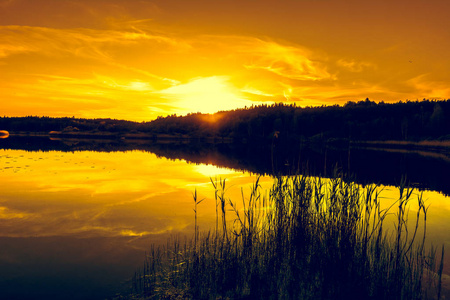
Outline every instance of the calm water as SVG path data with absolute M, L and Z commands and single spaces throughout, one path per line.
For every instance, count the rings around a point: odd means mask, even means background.
M 256 173 L 266 173 L 260 169 L 281 168 L 288 169 L 308 158 L 311 170 L 317 169 L 325 174 L 331 172 L 329 166 L 344 157 L 348 157 L 348 152 L 318 151 L 316 160 L 304 151 L 298 161 L 272 156 L 268 164 L 251 164 L 252 158 L 241 149 L 222 149 L 218 146 L 166 145 L 143 145 L 121 146 L 105 143 L 87 146 L 80 142 L 54 141 L 42 144 L 32 141 L 18 146 L 12 140 L 0 142 L 0 298 L 4 299 L 103 299 L 128 289 L 129 279 L 142 264 L 145 253 L 152 243 L 163 244 L 173 234 L 193 234 L 193 192 L 197 189 L 200 199 L 207 198 L 199 207 L 199 229 L 209 229 L 214 222 L 214 192 L 209 178 L 216 176 L 227 178 L 230 198 L 240 199 L 240 189 L 248 190 L 257 176 L 244 170 L 236 170 L 241 165 Z M 428 218 L 428 239 L 435 244 L 448 244 L 450 239 L 450 198 L 444 194 L 448 187 L 440 177 L 436 181 L 419 180 L 421 176 L 408 173 L 416 185 L 429 188 L 424 195 L 430 206 Z M 380 177 L 374 179 L 362 164 L 366 160 L 369 165 L 378 159 L 380 151 L 360 153 L 356 150 L 351 154 L 357 158 L 346 162 L 346 167 L 356 171 L 361 181 L 388 183 L 399 179 L 394 170 L 387 170 L 385 178 L 378 169 L 373 171 Z M 425 165 L 423 172 L 434 172 L 429 166 L 440 165 L 439 173 L 449 170 L 445 157 L 402 153 L 403 164 L 410 161 Z M 399 195 L 394 186 L 387 184 L 382 194 L 386 204 Z M 270 187 L 272 180 L 268 174 L 262 178 L 263 186 Z M 446 259 L 446 274 L 450 273 L 450 261 Z M 397 161 L 397 151 L 391 159 Z M 420 155 L 425 162 L 417 160 Z M 433 185 L 439 188 L 432 190 Z

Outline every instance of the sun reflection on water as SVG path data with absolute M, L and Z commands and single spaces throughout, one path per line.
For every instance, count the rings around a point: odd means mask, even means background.
M 237 187 L 248 184 L 250 176 L 234 171 L 209 165 L 198 165 L 188 164 L 184 161 L 171 161 L 157 157 L 152 153 L 137 151 L 102 153 L 103 152 L 60 152 L 56 151 L 42 152 L 31 152 L 19 150 L 1 150 L 0 155 L 0 221 L 3 225 L 2 236 L 17 237 L 71 236 L 139 236 L 192 230 L 192 192 L 196 189 L 203 198 L 212 199 L 214 192 L 209 177 L 221 176 L 229 181 L 233 178 L 233 184 Z M 214 218 L 208 214 L 213 211 L 214 201 L 205 201 L 198 213 L 204 217 L 204 225 Z
M 149 249 L 151 243 L 163 243 L 173 234 L 192 235 L 194 226 L 193 191 L 197 191 L 198 199 L 205 199 L 197 208 L 198 224 L 201 231 L 214 228 L 216 205 L 211 180 L 226 180 L 226 196 L 239 206 L 242 202 L 242 197 L 248 197 L 257 176 L 244 172 L 217 167 L 213 165 L 189 164 L 182 160 L 169 160 L 144 151 L 110 152 L 100 152 L 86 151 L 80 152 L 0 150 L 0 239 L 4 246 L 0 253 L 0 267 L 14 266 L 12 260 L 20 263 L 28 259 L 35 261 L 53 261 L 54 255 L 59 255 L 63 266 L 75 256 L 86 268 L 106 260 L 110 267 L 111 261 L 128 260 L 142 262 L 142 257 L 130 259 L 130 253 L 143 253 Z M 450 240 L 450 225 L 447 221 L 450 215 L 450 199 L 436 192 L 426 191 L 423 195 L 429 208 L 427 218 L 427 239 L 435 245 L 448 244 Z M 398 187 L 384 186 L 379 197 L 383 208 L 388 207 L 399 195 Z M 266 194 L 273 181 L 271 177 L 260 177 L 259 182 Z M 409 211 L 414 215 L 417 210 L 415 202 L 419 192 L 415 190 Z M 394 226 L 395 218 L 391 218 L 388 224 Z M 39 252 L 35 251 L 37 243 L 42 246 Z M 131 261 L 126 268 L 135 267 Z M 22 244 L 28 247 L 18 251 Z M 75 255 L 71 251 L 82 251 Z M 450 265 L 446 257 L 446 266 Z
M 196 189 L 199 197 L 209 200 L 202 203 L 198 213 L 203 218 L 199 223 L 206 229 L 209 222 L 213 223 L 215 209 L 214 192 L 210 179 L 227 179 L 227 195 L 235 201 L 242 201 L 241 187 L 245 195 L 247 187 L 255 181 L 256 177 L 246 173 L 204 164 L 189 164 L 182 160 L 170 161 L 148 152 L 137 151 L 119 152 L 61 152 L 57 151 L 41 152 L 32 152 L 20 150 L 0 150 L 0 221 L 3 226 L 2 236 L 16 237 L 41 236 L 141 236 L 181 231 L 191 231 L 193 218 L 192 211 L 193 201 L 192 194 Z M 430 205 L 428 224 L 429 228 L 437 227 L 437 232 L 428 234 L 439 236 L 443 228 L 450 228 L 444 221 L 450 214 L 450 203 L 446 197 L 436 192 L 425 192 L 424 197 Z M 397 187 L 383 187 L 380 199 L 385 203 L 390 203 L 399 196 Z M 269 188 L 272 181 L 271 177 L 263 177 L 261 181 L 265 188 Z M 411 211 L 416 211 L 415 201 L 411 201 Z M 415 192 L 413 198 L 418 196 Z

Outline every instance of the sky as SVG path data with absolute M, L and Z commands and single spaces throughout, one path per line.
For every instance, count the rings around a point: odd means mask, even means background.
M 174 0 L 0 0 L 0 116 L 36 116 L 126 119 L 136 121 L 150 121 L 159 116 L 200 112 L 208 113 L 277 102 L 307 106 L 331 105 L 367 99 L 388 102 L 428 99 L 450 99 L 450 27 L 448 23 L 450 1 L 444 0 Z

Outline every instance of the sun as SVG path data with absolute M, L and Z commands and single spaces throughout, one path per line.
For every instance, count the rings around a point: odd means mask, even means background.
M 174 102 L 170 103 L 178 108 L 180 113 L 188 113 L 192 112 L 211 113 L 245 107 L 251 103 L 251 101 L 245 98 L 238 89 L 231 84 L 226 76 L 211 76 L 213 77 L 198 78 L 194 79 L 187 83 L 174 86 L 160 92 L 165 98 L 169 98 Z

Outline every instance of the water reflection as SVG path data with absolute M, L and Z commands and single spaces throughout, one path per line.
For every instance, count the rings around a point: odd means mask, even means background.
M 63 292 L 65 299 L 97 299 L 110 295 L 141 266 L 145 252 L 149 249 L 151 243 L 164 243 L 169 235 L 176 234 L 191 235 L 193 228 L 193 206 L 192 193 L 196 188 L 200 197 L 210 199 L 214 195 L 208 176 L 226 176 L 238 190 L 253 180 L 248 174 L 215 167 L 187 164 L 184 160 L 168 161 L 148 152 L 137 151 L 113 152 L 109 153 L 88 151 L 79 152 L 4 150 L 0 151 L 0 261 L 0 298 L 30 299 L 60 299 Z M 214 201 L 204 201 L 199 210 L 199 227 L 207 230 L 213 222 Z
M 185 230 L 191 222 L 191 194 L 195 187 L 201 192 L 209 186 L 209 176 L 225 175 L 230 179 L 248 176 L 217 167 L 192 165 L 180 160 L 170 162 L 166 159 L 158 159 L 154 154 L 138 151 L 105 153 L 88 151 L 84 152 L 64 153 L 56 151 L 44 152 L 28 152 L 21 150 L 0 150 L 1 165 L 0 178 L 1 200 L 0 215 L 4 224 L 2 235 L 10 237 L 39 237 L 61 235 L 116 237 L 114 236 L 140 236 Z
M 126 281 L 142 263 L 144 254 L 152 243 L 164 243 L 169 235 L 180 233 L 189 235 L 193 232 L 192 191 L 197 190 L 200 199 L 206 198 L 198 208 L 200 230 L 211 228 L 215 220 L 214 192 L 209 177 L 220 176 L 227 179 L 227 195 L 233 199 L 241 199 L 241 188 L 246 192 L 257 176 L 252 173 L 267 174 L 278 172 L 287 174 L 306 165 L 312 175 L 331 174 L 334 164 L 339 163 L 345 171 L 351 170 L 361 183 L 380 182 L 385 184 L 383 195 L 386 205 L 398 196 L 398 191 L 393 186 L 406 171 L 416 185 L 449 193 L 448 177 L 438 177 L 448 173 L 449 167 L 445 155 L 436 157 L 415 153 L 393 152 L 387 160 L 384 151 L 352 149 L 350 155 L 348 150 L 294 148 L 256 149 L 246 146 L 221 144 L 209 145 L 174 143 L 161 144 L 131 143 L 116 141 L 50 141 L 46 139 L 15 139 L 11 137 L 0 142 L 0 294 L 1 298 L 30 299 L 59 299 L 63 294 L 66 299 L 99 299 L 111 295 L 119 285 L 126 286 Z M 450 215 L 450 199 L 439 192 L 426 192 L 425 197 L 430 205 L 428 220 L 428 237 L 435 245 L 450 242 L 450 225 L 447 221 Z M 270 187 L 272 180 L 268 175 L 260 180 L 265 187 Z M 446 274 L 450 269 L 450 261 L 446 255 Z
M 19 149 L 43 151 L 57 150 L 66 152 L 79 151 L 96 151 L 107 152 L 140 150 L 154 153 L 159 157 L 164 157 L 173 160 L 184 160 L 188 162 L 199 164 L 211 164 L 230 169 L 268 175 L 279 174 L 291 174 L 305 171 L 314 176 L 331 177 L 337 165 L 343 173 L 352 175 L 355 181 L 363 184 L 376 183 L 387 185 L 397 185 L 405 175 L 409 182 L 418 188 L 438 191 L 450 196 L 449 176 L 450 172 L 450 153 L 446 152 L 409 151 L 397 149 L 363 148 L 345 146 L 341 147 L 331 147 L 324 145 L 306 145 L 300 142 L 287 145 L 279 144 L 269 145 L 239 144 L 216 144 L 169 141 L 165 143 L 154 143 L 150 141 L 129 140 L 52 140 L 40 137 L 11 137 L 0 141 L 0 148 L 7 149 Z

